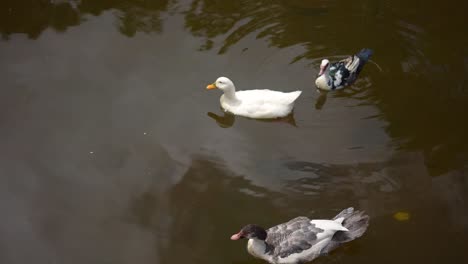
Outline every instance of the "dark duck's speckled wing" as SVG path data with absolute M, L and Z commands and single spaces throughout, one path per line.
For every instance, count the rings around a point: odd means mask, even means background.
M 353 84 L 356 80 L 360 72 L 365 64 L 370 58 L 373 53 L 373 51 L 369 49 L 363 49 L 358 53 L 340 61 L 328 65 L 328 60 L 325 61 L 327 62 L 325 65 L 321 65 L 321 67 L 325 67 L 325 69 L 321 69 L 321 73 L 316 82 L 317 87 L 321 89 L 327 90 L 331 90 L 340 89 L 346 86 Z

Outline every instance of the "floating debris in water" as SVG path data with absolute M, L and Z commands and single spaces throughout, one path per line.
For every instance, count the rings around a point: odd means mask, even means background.
M 410 218 L 410 214 L 407 212 L 399 211 L 401 212 L 398 212 L 393 215 L 394 219 L 396 219 L 398 221 L 408 221 Z

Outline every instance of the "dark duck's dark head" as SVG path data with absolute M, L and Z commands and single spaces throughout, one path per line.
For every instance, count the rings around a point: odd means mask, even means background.
M 251 224 L 244 226 L 239 232 L 231 236 L 231 240 L 238 240 L 244 238 L 250 239 L 252 238 L 256 238 L 260 240 L 265 240 L 267 236 L 267 233 L 264 228 L 261 227 L 257 225 Z

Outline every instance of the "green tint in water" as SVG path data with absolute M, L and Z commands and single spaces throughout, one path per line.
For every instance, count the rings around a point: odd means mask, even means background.
M 266 1 L 167 0 L 163 1 L 22 0 L 0 2 L 0 263 L 263 263 L 247 255 L 244 242 L 232 242 L 228 238 L 249 222 L 267 227 L 300 215 L 316 218 L 332 217 L 344 207 L 352 206 L 367 211 L 372 218 L 367 235 L 325 257 L 317 259 L 315 263 L 462 263 L 468 260 L 465 250 L 468 234 L 467 186 L 468 154 L 467 35 L 462 1 L 437 2 L 379 1 L 364 0 Z M 219 109 L 219 91 L 206 91 L 204 87 L 222 75 L 232 78 L 238 89 L 304 90 L 289 119 L 263 122 L 231 116 Z M 375 54 L 355 85 L 338 93 L 317 93 L 314 82 L 321 59 L 338 60 L 365 47 L 374 49 Z

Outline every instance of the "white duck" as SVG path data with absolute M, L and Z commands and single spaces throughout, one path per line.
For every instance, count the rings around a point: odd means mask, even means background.
M 287 222 L 270 228 L 266 230 L 259 226 L 250 224 L 244 227 L 237 233 L 231 236 L 231 240 L 236 240 L 244 238 L 248 239 L 247 251 L 252 255 L 273 264 L 296 264 L 308 262 L 320 256 L 328 253 L 342 244 L 353 240 L 363 235 L 368 226 L 369 217 L 361 211 L 355 211 L 352 207 L 343 210 L 331 220 L 310 220 L 309 218 L 302 216 L 295 218 Z
M 370 58 L 374 52 L 370 49 L 363 49 L 356 54 L 348 57 L 338 62 L 330 63 L 328 59 L 322 60 L 320 67 L 320 71 L 316 80 L 315 83 L 318 88 L 324 90 L 332 90 L 341 89 L 354 83 L 363 67 Z
M 224 92 L 220 99 L 221 106 L 224 110 L 236 115 L 252 118 L 264 119 L 284 117 L 288 115 L 293 109 L 295 100 L 299 97 L 302 91 L 296 91 L 287 93 L 265 89 L 263 90 L 249 90 L 236 92 L 235 87 L 232 81 L 225 77 L 219 77 L 216 82 L 207 86 L 207 89 L 213 89 L 218 88 Z

